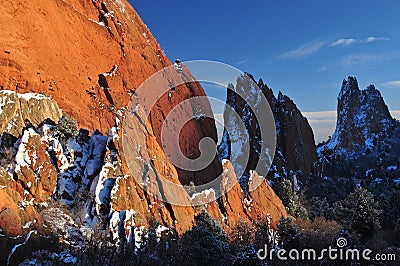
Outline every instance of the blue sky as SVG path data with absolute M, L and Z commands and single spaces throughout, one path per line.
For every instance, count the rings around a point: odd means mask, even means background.
M 269 1 L 206 0 L 200 1 L 142 1 L 130 0 L 131 3 L 148 26 L 167 55 L 172 60 L 179 58 L 183 60 L 205 59 L 219 61 L 232 65 L 242 70 L 253 74 L 256 79 L 263 78 L 264 82 L 277 94 L 279 90 L 293 99 L 297 105 L 311 120 L 320 119 L 317 112 L 336 110 L 337 96 L 343 79 L 350 75 L 357 77 L 361 89 L 373 83 L 382 93 L 391 110 L 400 110 L 400 1 L 391 0 L 381 1 Z M 226 94 L 208 90 L 213 96 Z M 329 133 L 324 133 L 318 138 L 322 139 Z M 321 113 L 324 118 L 327 113 Z

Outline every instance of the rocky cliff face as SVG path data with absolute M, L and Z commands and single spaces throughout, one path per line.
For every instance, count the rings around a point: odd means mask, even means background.
M 337 114 L 337 122 L 335 131 L 330 140 L 328 140 L 324 147 L 331 150 L 335 153 L 341 155 L 347 153 L 365 151 L 374 147 L 374 143 L 376 144 L 397 122 L 392 118 L 380 92 L 372 85 L 363 90 L 359 90 L 357 79 L 353 77 L 348 77 L 348 79 L 343 81 L 341 89 L 338 97 Z
M 337 113 L 337 122 L 335 131 L 330 139 L 318 147 L 318 152 L 324 163 L 326 161 L 334 163 L 345 162 L 357 167 L 360 172 L 370 169 L 393 165 L 397 165 L 398 161 L 396 153 L 400 150 L 399 142 L 400 138 L 400 123 L 392 117 L 384 100 L 380 92 L 372 84 L 363 90 L 359 89 L 358 83 L 356 77 L 348 77 L 348 79 L 343 81 L 338 98 Z
M 53 97 L 60 107 L 77 120 L 80 126 L 91 131 L 97 129 L 105 133 L 113 124 L 116 110 L 126 105 L 130 98 L 130 94 L 150 75 L 170 63 L 150 32 L 132 7 L 125 1 L 82 1 L 78 0 L 58 1 L 52 0 L 45 3 L 41 1 L 23 1 L 1 2 L 0 7 L 4 15 L 0 21 L 1 28 L 0 33 L 2 54 L 0 56 L 1 67 L 0 82 L 1 87 L 19 92 L 42 92 Z
M 264 219 L 269 216 L 272 228 L 276 229 L 276 225 L 282 216 L 287 217 L 288 215 L 282 202 L 272 189 L 264 177 L 260 176 L 253 170 L 247 184 L 250 191 L 245 196 L 237 177 L 232 163 L 227 160 L 223 160 L 223 176 L 220 188 L 222 193 L 221 197 L 217 199 L 215 191 L 212 189 L 193 194 L 192 199 L 194 204 L 200 204 L 203 202 L 208 202 L 204 207 L 211 216 L 221 222 L 225 230 L 229 232 L 240 220 L 244 221 L 253 222 L 259 219 Z
M 158 222 L 163 230 L 167 228 L 174 229 L 179 233 L 187 231 L 193 224 L 193 218 L 196 212 L 197 196 L 191 198 L 183 188 L 176 195 L 186 206 L 169 205 L 168 184 L 186 184 L 190 181 L 201 184 L 220 174 L 223 168 L 217 157 L 207 169 L 194 173 L 176 168 L 168 159 L 162 148 L 161 131 L 166 115 L 179 103 L 191 97 L 205 95 L 199 83 L 193 82 L 175 87 L 173 93 L 162 96 L 151 111 L 150 119 L 146 120 L 141 106 L 134 110 L 128 110 L 126 106 L 140 84 L 155 72 L 171 64 L 137 14 L 126 1 L 112 1 L 52 0 L 45 3 L 38 1 L 16 1 L 0 3 L 3 15 L 0 21 L 0 45 L 4 52 L 0 57 L 0 109 L 2 137 L 1 146 L 0 193 L 0 225 L 2 232 L 8 235 L 19 235 L 35 229 L 40 233 L 51 233 L 60 236 L 60 241 L 80 245 L 90 239 L 97 227 L 111 236 L 114 241 L 122 244 L 139 237 L 152 220 Z M 208 206 L 215 206 L 213 216 L 221 221 L 228 231 L 240 217 L 250 220 L 270 214 L 274 223 L 283 215 L 287 215 L 281 202 L 265 181 L 260 189 L 244 196 L 237 183 L 233 183 L 234 187 L 221 201 L 213 198 Z M 181 131 L 179 144 L 184 155 L 195 157 L 199 155 L 198 142 L 205 136 L 216 139 L 215 124 L 209 119 L 192 119 Z M 76 120 L 81 128 L 76 136 L 60 136 L 55 133 L 55 125 L 60 119 L 63 111 Z M 131 118 L 129 126 L 132 132 L 130 140 L 132 156 L 128 158 L 122 143 L 124 132 L 121 125 L 128 114 Z M 178 64 L 181 81 L 191 80 L 191 75 L 185 66 Z M 231 170 L 228 182 L 237 182 L 235 175 Z M 226 191 L 226 182 L 215 189 Z M 159 85 L 168 85 L 169 75 Z M 168 176 L 168 182 L 161 180 L 159 175 Z M 204 102 L 204 110 L 210 109 L 209 102 Z M 138 147 L 142 147 L 149 154 L 143 155 Z M 154 193 L 143 190 L 143 184 Z M 142 184 L 136 183 L 142 177 Z M 199 195 L 207 192 L 198 191 Z
M 21 135 L 24 127 L 28 126 L 30 124 L 37 127 L 40 124 L 45 120 L 49 119 L 57 123 L 61 117 L 62 113 L 58 106 L 51 98 L 41 94 L 36 94 L 30 93 L 24 94 L 20 94 L 13 91 L 5 90 L 0 90 L 0 119 L 2 122 L 0 126 L 0 134 L 6 133 L 16 137 Z
M 287 172 L 290 177 L 290 172 L 297 175 L 301 180 L 305 180 L 310 174 L 314 170 L 314 166 L 317 159 L 316 149 L 312 130 L 306 118 L 304 117 L 291 99 L 281 93 L 279 93 L 274 110 L 276 110 L 276 115 L 278 138 L 277 145 L 278 149 L 276 161 L 277 169 L 282 169 Z
M 130 99 L 140 84 L 154 73 L 171 64 L 150 32 L 138 15 L 126 1 L 96 1 L 84 0 L 57 1 L 53 0 L 45 3 L 38 1 L 15 1 L 11 3 L 1 3 L 0 7 L 5 15 L 0 22 L 0 45 L 4 53 L 0 55 L 0 88 L 22 93 L 35 92 L 51 96 L 65 112 L 78 121 L 78 125 L 91 131 L 97 129 L 106 134 L 113 125 L 117 110 L 128 105 Z M 178 86 L 172 97 L 165 95 L 161 97 L 152 111 L 150 119 L 157 141 L 161 145 L 161 129 L 166 115 L 179 103 L 193 96 L 205 96 L 204 91 L 198 83 L 194 82 L 189 84 Z M 186 156 L 199 154 L 198 143 L 205 135 L 216 139 L 216 129 L 211 119 L 201 121 L 190 121 L 181 132 L 181 138 L 186 140 L 179 145 Z M 196 179 L 191 172 L 178 169 L 180 180 L 184 183 L 191 181 L 198 183 L 208 182 L 210 177 L 215 177 L 222 172 L 216 157 L 213 165 L 202 172 L 203 179 Z M 158 86 L 167 86 L 170 78 L 167 74 Z M 190 77 L 190 73 L 182 66 L 182 79 Z M 210 108 L 206 102 L 204 109 Z
M 273 178 L 274 174 L 291 179 L 295 175 L 299 178 L 305 180 L 312 171 L 317 158 L 316 149 L 312 130 L 307 120 L 301 113 L 291 99 L 281 93 L 278 94 L 278 98 L 275 97 L 271 89 L 261 80 L 257 84 L 268 101 L 275 121 L 276 131 L 276 149 L 273 163 L 269 172 L 267 178 Z M 248 79 L 242 79 L 244 82 L 238 82 L 236 88 L 228 89 L 227 96 L 227 104 L 237 111 L 249 133 L 250 143 L 250 162 L 246 169 L 244 176 L 250 176 L 250 170 L 252 170 L 259 159 L 259 150 L 261 138 L 257 123 L 257 119 L 248 107 L 247 101 L 253 97 L 251 90 L 244 90 L 243 87 L 254 86 L 249 84 Z M 219 154 L 222 159 L 227 158 L 235 153 L 231 149 L 231 143 L 236 140 L 239 136 L 229 136 L 225 130 L 222 143 L 219 147 Z M 225 122 L 229 124 L 233 118 L 225 111 Z M 245 91 L 246 99 L 237 96 L 237 90 Z M 254 77 L 248 76 L 254 81 Z
M 107 135 L 103 135 L 97 130 L 90 136 L 87 130 L 81 129 L 76 136 L 61 138 L 54 134 L 56 127 L 52 124 L 41 123 L 37 128 L 31 125 L 24 129 L 22 135 L 14 144 L 5 142 L 1 143 L 1 151 L 9 150 L 7 161 L 2 161 L 1 176 L 1 206 L 2 210 L 0 223 L 3 233 L 15 235 L 22 234 L 34 229 L 42 233 L 48 232 L 48 228 L 59 227 L 60 220 L 70 225 L 62 231 L 68 241 L 76 240 L 76 232 L 85 235 L 93 231 L 93 226 L 103 224 L 111 234 L 113 240 L 122 244 L 128 242 L 131 234 L 140 234 L 140 230 L 149 226 L 149 221 L 155 221 L 164 227 L 173 229 L 180 233 L 187 231 L 193 224 L 195 214 L 203 204 L 213 217 L 219 220 L 228 232 L 240 219 L 250 221 L 269 215 L 274 226 L 282 215 L 287 216 L 284 206 L 266 181 L 253 172 L 248 187 L 261 180 L 261 186 L 247 195 L 243 194 L 230 161 L 223 162 L 223 178 L 217 192 L 212 189 L 195 193 L 190 197 L 182 186 L 178 192 L 174 187 L 174 194 L 169 193 L 170 182 L 180 185 L 176 168 L 167 159 L 161 149 L 152 130 L 150 123 L 142 120 L 143 114 L 142 108 L 138 108 L 129 125 L 133 134 L 128 145 L 135 146 L 149 147 L 149 153 L 142 153 L 140 149 L 132 149 L 134 153 L 130 158 L 134 158 L 129 170 L 122 143 L 123 133 L 121 123 L 129 112 L 122 110 L 118 112 L 116 122 Z M 58 206 L 47 205 L 51 198 L 65 206 L 67 212 L 60 210 Z M 187 206 L 179 206 L 168 203 L 175 202 L 180 197 L 179 201 Z M 169 176 L 168 181 L 159 177 Z M 137 179 L 143 179 L 143 183 L 139 184 Z M 221 199 L 215 197 L 222 194 Z

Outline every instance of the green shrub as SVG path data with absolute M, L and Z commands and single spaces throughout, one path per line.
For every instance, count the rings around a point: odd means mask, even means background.
M 68 139 L 68 138 L 78 136 L 77 121 L 71 118 L 68 115 L 64 114 L 58 123 L 55 127 L 54 132 L 54 136 L 60 138 Z
M 301 218 L 306 219 L 308 218 L 308 214 L 306 209 L 303 205 L 301 196 L 293 187 L 292 182 L 288 179 L 283 179 L 282 181 L 276 182 L 275 181 L 274 186 L 273 188 L 276 193 L 282 201 L 282 202 L 286 209 L 288 213 L 296 218 Z

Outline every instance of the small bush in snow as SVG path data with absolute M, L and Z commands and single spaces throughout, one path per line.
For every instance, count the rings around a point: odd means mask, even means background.
M 72 137 L 77 136 L 78 132 L 77 125 L 77 121 L 71 118 L 67 115 L 63 115 L 59 122 L 58 123 L 55 127 L 54 132 L 54 136 L 60 138 L 62 138 L 66 139 Z

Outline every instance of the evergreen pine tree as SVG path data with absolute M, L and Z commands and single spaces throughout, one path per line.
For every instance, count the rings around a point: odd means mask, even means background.
M 364 188 L 357 187 L 354 192 L 350 193 L 346 199 L 334 203 L 334 214 L 337 221 L 342 224 L 345 228 L 354 230 L 358 233 L 366 235 L 366 234 L 370 234 L 375 230 L 380 228 L 379 218 L 382 212 L 379 208 L 378 203 L 374 199 L 373 195 Z
M 279 221 L 279 224 L 277 225 L 278 231 L 277 230 L 278 235 L 279 245 L 287 250 L 288 250 L 299 246 L 299 242 L 302 235 L 298 230 L 296 225 L 292 223 L 292 219 L 288 217 L 289 218 L 286 218 L 282 216 Z
M 171 265 L 231 265 L 234 258 L 231 253 L 229 248 L 228 239 L 220 224 L 205 211 L 203 210 L 199 215 L 195 216 L 196 225 L 190 230 L 185 233 L 178 241 L 176 253 L 171 256 Z
M 236 254 L 235 260 L 233 261 L 233 265 L 250 266 L 259 266 L 264 265 L 263 261 L 258 258 L 257 252 L 253 245 L 249 244 L 250 245 L 243 246 Z
M 286 208 L 287 212 L 296 218 L 304 218 L 304 219 L 308 218 L 308 214 L 306 209 L 302 204 L 298 194 L 293 188 L 292 182 L 288 179 L 283 179 L 283 180 L 278 183 L 278 184 L 274 186 L 274 190 L 280 198 L 281 198 L 282 202 Z
M 203 227 L 205 228 L 212 234 L 216 237 L 219 238 L 227 239 L 227 236 L 225 232 L 222 228 L 221 224 L 209 215 L 208 212 L 203 209 L 201 213 L 200 213 L 193 218 L 195 218 L 196 226 Z
M 240 250 L 240 249 L 245 247 L 254 242 L 254 236 L 255 232 L 254 228 L 251 224 L 246 221 L 242 220 L 239 220 L 237 224 L 232 228 L 232 231 L 230 235 L 230 239 L 233 250 Z

